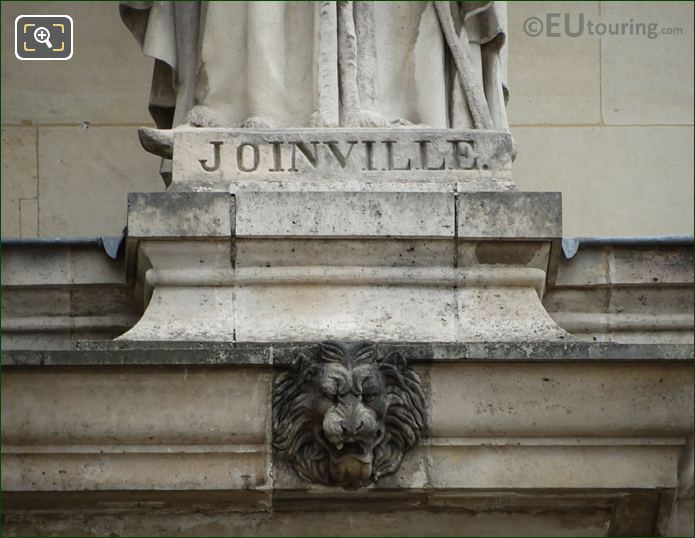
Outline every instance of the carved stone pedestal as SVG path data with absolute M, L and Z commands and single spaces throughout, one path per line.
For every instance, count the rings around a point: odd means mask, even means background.
M 314 341 L 326 339 L 434 342 L 543 340 L 569 337 L 547 314 L 541 303 L 547 280 L 557 262 L 561 232 L 561 200 L 557 193 L 524 193 L 512 191 L 507 168 L 512 143 L 506 133 L 423 130 L 306 130 L 267 132 L 202 129 L 177 132 L 174 138 L 174 184 L 166 194 L 135 194 L 130 197 L 128 224 L 129 263 L 136 267 L 146 314 L 121 340 Z

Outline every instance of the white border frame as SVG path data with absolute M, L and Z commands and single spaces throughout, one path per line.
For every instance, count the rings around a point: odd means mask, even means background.
M 60 14 L 35 14 L 33 15 L 18 15 L 15 19 L 14 30 L 15 34 L 14 38 L 15 52 L 15 57 L 21 61 L 63 61 L 71 59 L 74 53 L 74 30 L 75 32 L 74 21 L 70 15 Z M 23 58 L 18 53 L 18 21 L 22 18 L 40 18 L 42 17 L 62 17 L 69 20 L 71 29 L 70 36 L 70 56 L 63 58 Z

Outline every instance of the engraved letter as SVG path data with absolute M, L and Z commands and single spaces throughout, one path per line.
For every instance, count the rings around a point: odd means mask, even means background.
M 430 141 L 425 140 L 417 141 L 420 146 L 420 152 L 421 170 L 441 170 L 445 169 L 445 160 L 442 156 L 442 161 L 440 166 L 436 167 L 429 167 L 428 162 L 427 145 Z
M 288 170 L 294 172 L 299 170 L 296 167 L 296 149 L 299 149 L 312 166 L 314 168 L 316 168 L 318 163 L 318 153 L 317 146 L 318 142 L 310 142 L 313 146 L 313 155 L 305 142 L 289 142 L 292 144 L 291 163 L 291 168 Z
M 282 167 L 282 155 L 281 150 L 282 142 L 271 142 L 272 147 L 273 159 L 273 168 L 270 168 L 269 171 L 274 172 L 281 172 L 285 170 Z
M 454 151 L 454 169 L 474 169 L 476 160 L 475 153 L 472 144 L 461 140 L 448 140 L 448 142 L 452 143 Z
M 357 144 L 357 141 L 348 141 L 349 147 L 346 155 L 343 155 L 338 146 L 338 141 L 330 141 L 328 142 L 324 142 L 329 148 L 336 159 L 342 168 L 344 169 L 350 156 L 355 144 Z
M 204 159 L 200 159 L 199 161 L 203 169 L 208 172 L 212 172 L 218 170 L 221 162 L 220 159 L 220 146 L 225 142 L 219 141 L 213 141 L 209 142 L 213 145 L 213 165 L 211 166 L 207 165 L 208 160 Z
M 260 156 L 259 153 L 259 149 L 257 145 L 249 143 L 241 143 L 237 148 L 236 156 L 237 164 L 238 169 L 243 172 L 253 172 L 258 168 Z M 244 162 L 243 156 L 245 147 L 251 147 L 253 154 L 253 167 L 245 167 Z
M 373 165 L 373 151 L 374 141 L 362 141 L 365 145 L 366 159 L 366 168 L 362 169 L 367 171 L 376 170 Z
M 382 141 L 386 145 L 387 155 L 387 170 L 411 170 L 411 161 L 409 157 L 405 166 L 401 168 L 396 167 L 394 164 L 393 147 L 394 141 L 388 140 Z

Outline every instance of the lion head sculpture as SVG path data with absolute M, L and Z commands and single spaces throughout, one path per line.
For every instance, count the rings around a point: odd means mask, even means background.
M 300 355 L 289 370 L 282 373 L 275 380 L 273 390 L 273 444 L 280 456 L 290 461 L 299 475 L 305 480 L 344 487 L 364 486 L 384 475 L 394 472 L 401 463 L 404 453 L 416 445 L 425 426 L 425 398 L 418 375 L 408 367 L 405 358 L 397 351 L 382 358 L 375 344 L 368 342 L 350 343 L 326 342 L 319 345 L 316 360 Z

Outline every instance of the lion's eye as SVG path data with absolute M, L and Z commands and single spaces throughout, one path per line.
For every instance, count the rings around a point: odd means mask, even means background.
M 362 396 L 363 401 L 368 402 L 370 402 L 376 399 L 377 395 L 377 393 L 373 392 L 366 392 L 368 393 L 363 393 Z
M 324 390 L 324 394 L 325 398 L 332 401 L 332 402 L 337 404 L 339 400 L 339 394 L 336 388 L 333 390 Z

